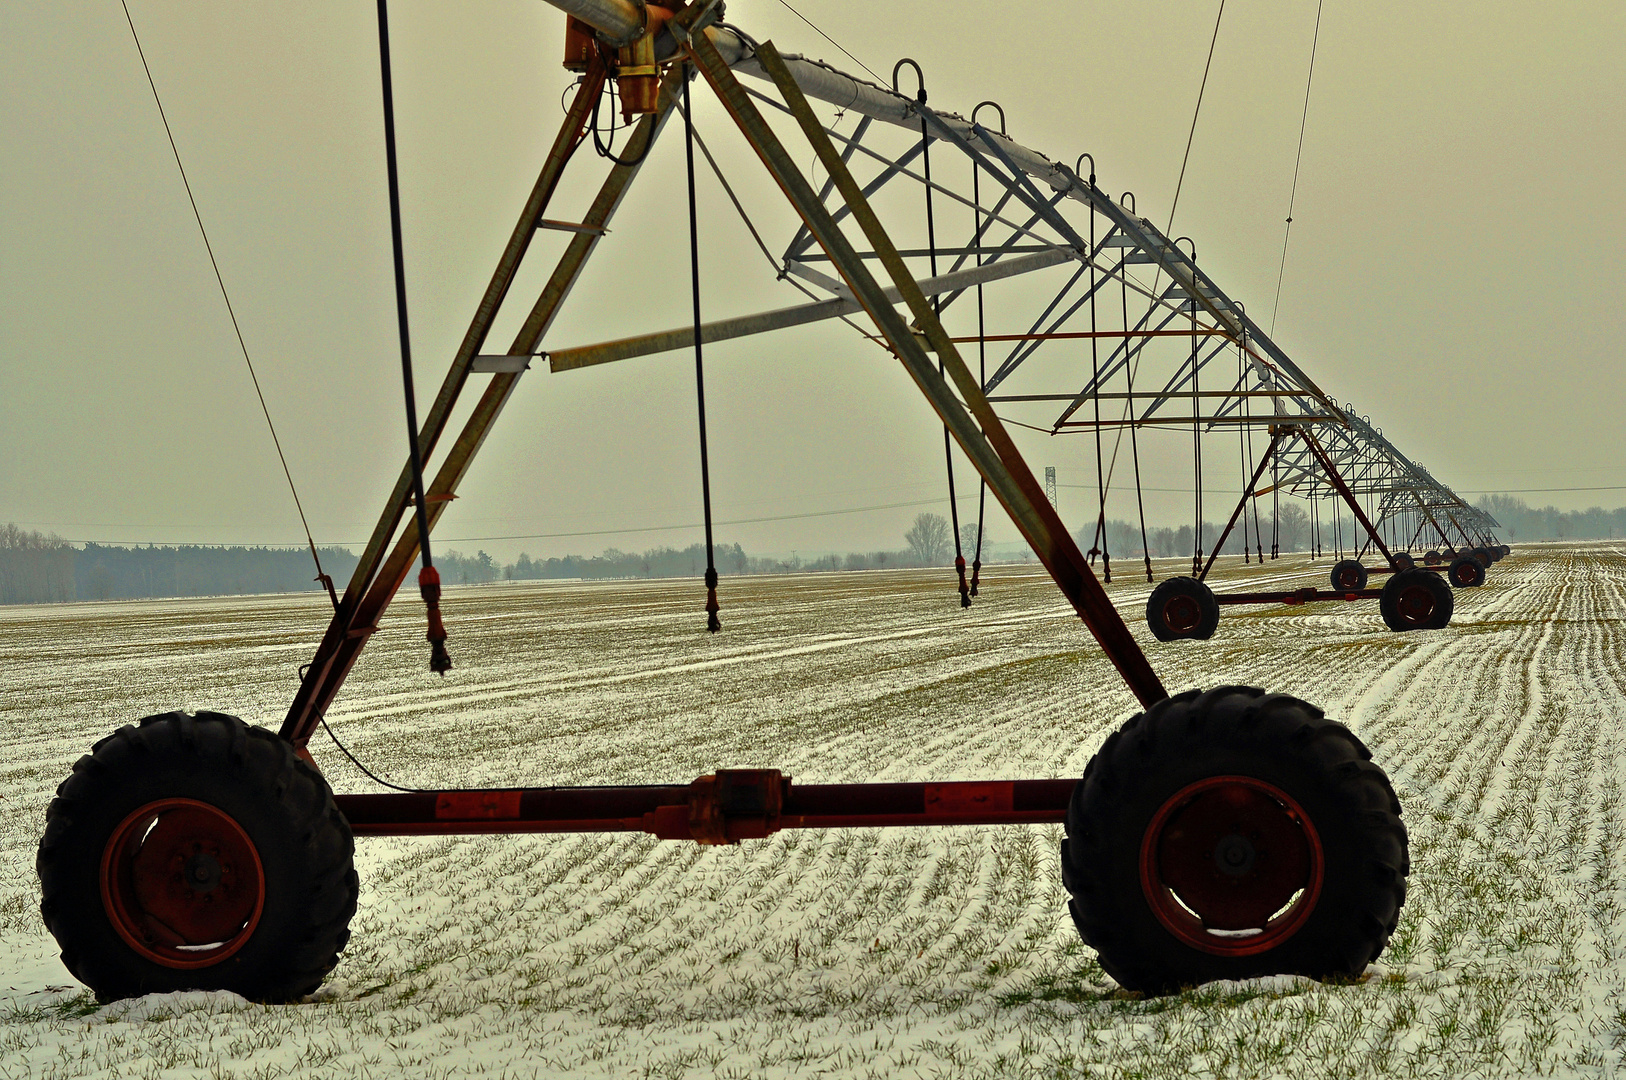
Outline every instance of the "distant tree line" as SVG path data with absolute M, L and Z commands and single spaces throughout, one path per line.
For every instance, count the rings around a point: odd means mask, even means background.
M 59 536 L 26 531 L 11 523 L 0 527 L 0 604 L 306 591 L 319 588 L 306 548 L 84 545 L 80 550 Z M 657 547 L 638 553 L 609 548 L 599 555 L 533 559 L 523 552 L 514 563 L 501 564 L 486 552 L 440 551 L 435 560 L 447 584 L 474 584 L 503 580 L 701 577 L 706 565 L 704 545 L 694 544 L 685 548 Z M 738 543 L 717 545 L 714 556 L 720 572 L 734 575 L 944 566 L 953 556 L 953 530 L 941 515 L 919 514 L 905 535 L 903 549 L 826 555 L 811 559 L 749 556 Z M 1560 511 L 1553 507 L 1534 508 L 1518 497 L 1490 494 L 1476 504 L 1501 522 L 1500 536 L 1505 542 L 1626 538 L 1626 508 Z M 1147 527 L 1143 544 L 1140 523 L 1110 518 L 1105 523 L 1105 549 L 1114 558 L 1188 556 L 1195 550 L 1192 525 Z M 1318 532 L 1323 551 L 1334 549 L 1331 516 L 1316 522 L 1298 504 L 1284 501 L 1275 520 L 1275 541 L 1282 552 L 1309 550 Z M 323 567 L 342 591 L 358 563 L 358 556 L 341 547 L 320 548 Z M 1250 525 L 1246 542 L 1250 551 L 1272 544 L 1272 520 L 1261 506 L 1258 538 Z M 976 525 L 961 523 L 961 549 L 969 563 L 976 553 Z M 1079 528 L 1074 537 L 1086 553 L 1098 543 L 1094 524 Z M 1337 520 L 1346 551 L 1359 544 L 1351 518 Z M 1203 551 L 1211 551 L 1224 523 L 1203 522 Z M 1242 554 L 1244 541 L 1240 523 L 1228 538 L 1221 554 Z M 983 536 L 983 562 L 993 562 L 989 537 Z
M 1555 507 L 1533 508 L 1520 498 L 1506 495 L 1490 495 L 1480 499 L 1476 505 L 1488 512 L 1501 523 L 1500 537 L 1506 542 L 1575 539 L 1609 539 L 1626 537 L 1626 506 L 1611 511 L 1595 507 L 1580 511 L 1559 511 Z
M 0 604 L 211 595 L 235 595 L 319 589 L 308 549 L 254 547 L 156 546 L 123 546 L 89 543 L 79 550 L 58 536 L 25 531 L 12 524 L 0 527 Z M 341 591 L 358 562 L 357 556 L 342 548 L 319 548 L 324 570 L 334 577 Z
M 9 604 L 68 601 L 77 598 L 75 580 L 75 550 L 59 536 L 24 531 L 11 523 L 0 528 L 0 604 Z

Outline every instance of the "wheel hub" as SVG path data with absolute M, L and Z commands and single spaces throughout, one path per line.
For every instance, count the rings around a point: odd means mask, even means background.
M 1200 624 L 1202 616 L 1201 608 L 1195 598 L 1181 595 L 1170 598 L 1165 604 L 1163 611 L 1164 621 L 1169 629 L 1177 633 L 1188 633 L 1193 630 Z
M 1215 862 L 1223 873 L 1233 877 L 1239 877 L 1248 873 L 1253 867 L 1256 857 L 1256 851 L 1247 838 L 1238 834 L 1232 834 L 1221 839 L 1215 848 L 1214 855 Z
M 1432 592 L 1424 586 L 1414 585 L 1403 590 L 1397 600 L 1397 609 L 1402 618 L 1412 625 L 1425 625 L 1434 611 L 1435 604 Z
M 214 889 L 220 885 L 222 878 L 222 866 L 215 854 L 199 851 L 185 861 L 184 879 L 189 887 L 200 893 L 212 893 Z
M 114 928 L 128 944 L 147 959 L 169 968 L 194 968 L 216 964 L 238 951 L 252 935 L 264 906 L 265 878 L 256 847 L 234 818 L 215 806 L 191 799 L 169 799 L 152 802 L 131 813 L 112 833 L 103 852 L 100 880 L 103 905 Z
M 1142 889 L 1157 919 L 1179 939 L 1203 951 L 1220 955 L 1249 955 L 1273 948 L 1300 928 L 1318 900 L 1325 868 L 1320 841 L 1312 823 L 1293 799 L 1275 785 L 1250 777 L 1219 775 L 1189 785 L 1164 802 L 1142 837 L 1141 866 Z

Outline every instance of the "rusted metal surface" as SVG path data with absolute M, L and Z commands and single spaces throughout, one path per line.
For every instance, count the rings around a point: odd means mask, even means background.
M 788 829 L 1054 823 L 1063 821 L 1076 779 L 1053 779 L 797 785 L 776 770 L 719 770 L 687 785 L 618 786 L 335 795 L 336 804 L 358 836 L 500 833 L 642 832 L 664 839 L 690 840 L 704 844 L 731 844 Z

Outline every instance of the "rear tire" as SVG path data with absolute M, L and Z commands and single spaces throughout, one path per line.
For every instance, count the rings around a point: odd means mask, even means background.
M 1470 555 L 1462 554 L 1452 561 L 1448 570 L 1448 575 L 1451 585 L 1458 588 L 1477 587 L 1483 585 L 1485 578 L 1485 568 L 1477 559 Z
M 1400 805 L 1386 776 L 1357 737 L 1304 701 L 1247 687 L 1223 687 L 1166 699 L 1130 719 L 1094 756 L 1070 802 L 1061 856 L 1070 912 L 1084 941 L 1097 950 L 1103 969 L 1128 990 L 1161 995 L 1209 981 L 1291 973 L 1318 978 L 1358 976 L 1388 943 L 1404 901 L 1410 861 Z
M 1392 562 L 1395 573 L 1399 573 L 1412 570 L 1416 568 L 1416 561 L 1408 552 L 1398 552 L 1393 554 Z
M 1330 574 L 1330 580 L 1333 590 L 1337 592 L 1354 592 L 1363 590 L 1367 587 L 1368 569 L 1357 560 L 1343 560 L 1334 565 Z
M 1204 582 L 1186 575 L 1164 580 L 1154 589 L 1147 602 L 1146 617 L 1149 628 L 1160 642 L 1187 638 L 1203 640 L 1210 638 L 1216 630 L 1219 617 L 1219 606 L 1212 591 Z
M 317 988 L 345 945 L 358 894 L 351 832 L 322 776 L 277 735 L 222 713 L 151 716 L 104 739 L 77 762 L 50 805 L 36 860 L 42 891 L 41 914 L 61 947 L 63 963 L 104 1002 L 156 992 L 226 989 L 256 1001 L 279 1002 L 301 998 Z
M 1448 625 L 1454 609 L 1454 595 L 1450 587 L 1436 573 L 1426 570 L 1414 569 L 1395 574 L 1386 582 L 1379 600 L 1380 614 L 1390 630 L 1398 632 L 1425 629 L 1439 629 Z
M 1431 550 L 1425 554 L 1424 563 L 1427 566 L 1437 566 L 1442 564 L 1444 560 L 1441 554 L 1438 550 Z

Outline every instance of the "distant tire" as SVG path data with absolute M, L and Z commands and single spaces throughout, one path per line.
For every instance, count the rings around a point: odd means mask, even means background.
M 255 1001 L 278 1002 L 300 998 L 317 989 L 345 944 L 358 893 L 351 832 L 322 776 L 277 735 L 222 713 L 160 714 L 114 732 L 78 761 L 50 804 L 36 862 L 42 890 L 41 914 L 61 947 L 63 963 L 104 1002 L 156 992 L 227 989 Z
M 1494 560 L 1489 549 L 1484 547 L 1478 547 L 1473 550 L 1473 554 L 1487 570 L 1493 564 Z
M 1483 585 L 1485 578 L 1485 567 L 1476 559 L 1470 555 L 1459 555 L 1450 565 L 1447 572 L 1451 585 L 1460 588 L 1469 588 Z
M 1504 558 L 1511 554 L 1511 546 L 1503 544 L 1500 549 Z
M 1351 592 L 1365 590 L 1368 580 L 1368 569 L 1357 560 L 1344 560 L 1335 564 L 1330 573 L 1330 580 L 1333 590 L 1337 592 Z
M 1219 606 L 1211 589 L 1203 582 L 1187 575 L 1164 580 L 1153 591 L 1147 602 L 1146 617 L 1150 630 L 1159 641 L 1183 639 L 1208 640 L 1216 630 L 1219 617 Z
M 1357 976 L 1382 952 L 1397 924 L 1409 870 L 1407 835 L 1389 779 L 1357 737 L 1304 701 L 1245 687 L 1221 687 L 1202 694 L 1194 690 L 1158 703 L 1111 735 L 1090 763 L 1070 802 L 1060 861 L 1071 914 L 1084 941 L 1098 952 L 1102 968 L 1128 990 L 1162 995 L 1209 981 L 1288 973 L 1318 978 Z
M 1442 564 L 1444 560 L 1441 554 L 1438 550 L 1431 550 L 1425 554 L 1424 563 L 1427 566 L 1437 566 Z
M 1454 595 L 1450 587 L 1433 571 L 1413 569 L 1392 575 L 1385 584 L 1379 599 L 1380 614 L 1390 630 L 1400 632 L 1423 629 L 1438 629 L 1448 625 L 1454 609 Z
M 1406 552 L 1398 552 L 1393 554 L 1393 566 L 1396 573 L 1412 570 L 1416 568 L 1416 562 L 1413 556 Z

